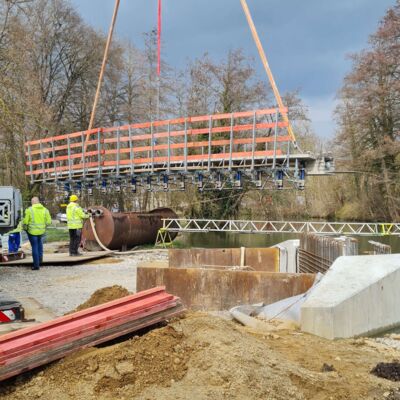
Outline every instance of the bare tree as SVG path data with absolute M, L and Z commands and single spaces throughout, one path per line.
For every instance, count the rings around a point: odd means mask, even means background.
M 359 174 L 355 181 L 356 188 L 355 195 L 348 202 L 355 204 L 362 204 L 361 209 L 366 211 L 364 216 L 368 218 L 399 220 L 400 216 L 399 156 L 400 152 L 399 132 L 400 126 L 400 1 L 397 0 L 395 6 L 389 10 L 381 23 L 377 32 L 371 36 L 369 48 L 352 56 L 353 62 L 353 68 L 351 72 L 346 78 L 340 94 L 341 102 L 337 110 L 340 129 L 337 139 L 343 152 L 349 160 L 349 168 L 354 170 Z
M 240 50 L 229 51 L 225 60 L 218 63 L 210 59 L 207 54 L 190 65 L 189 70 L 189 89 L 187 109 L 189 114 L 227 113 L 252 109 L 268 104 L 268 94 L 265 84 L 258 79 L 251 59 L 246 58 Z M 200 207 L 192 210 L 200 216 L 205 217 L 217 217 L 224 218 L 237 216 L 239 211 L 242 199 L 245 195 L 245 191 L 239 195 L 226 198 L 226 193 L 219 191 L 210 191 L 202 196 L 204 201 L 200 203 Z M 225 138 L 226 134 L 222 133 L 213 135 L 213 139 Z

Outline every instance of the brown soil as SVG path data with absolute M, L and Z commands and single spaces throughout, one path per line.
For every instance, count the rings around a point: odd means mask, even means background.
M 399 352 L 368 339 L 330 341 L 296 331 L 283 331 L 259 334 L 248 330 L 233 322 L 201 313 L 195 313 L 173 322 L 169 326 L 154 330 L 147 334 L 109 347 L 83 351 L 44 368 L 41 372 L 35 371 L 8 382 L 0 389 L 0 397 L 5 400 L 51 399 L 72 400 L 132 399 L 145 400 L 160 399 L 167 400 L 185 399 L 280 400 L 360 400 L 397 399 L 398 384 L 372 375 L 369 371 L 380 362 L 390 362 L 399 357 Z M 324 364 L 331 366 L 336 370 L 322 372 Z
M 103 258 L 87 262 L 85 264 L 90 265 L 94 265 L 111 264 L 118 264 L 124 261 L 123 260 L 122 258 L 107 257 Z
M 77 307 L 75 311 L 80 311 L 92 307 L 114 300 L 130 295 L 130 292 L 126 289 L 121 286 L 115 285 L 113 286 L 100 289 L 94 292 L 90 298 L 84 303 Z

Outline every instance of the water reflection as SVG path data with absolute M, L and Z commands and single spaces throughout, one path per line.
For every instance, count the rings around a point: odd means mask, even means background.
M 178 240 L 183 243 L 185 247 L 221 248 L 243 247 L 268 247 L 283 241 L 293 239 L 297 239 L 301 236 L 297 234 L 280 233 L 272 234 L 248 234 L 228 233 L 211 232 L 207 233 L 185 233 L 180 235 Z M 356 237 L 359 242 L 359 253 L 364 254 L 369 251 L 371 251 L 371 247 L 367 242 L 371 240 L 389 245 L 392 247 L 392 253 L 400 253 L 400 238 L 396 236 L 360 236 Z

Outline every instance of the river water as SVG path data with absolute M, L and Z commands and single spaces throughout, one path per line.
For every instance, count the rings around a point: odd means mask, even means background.
M 300 238 L 298 234 L 285 233 L 265 234 L 245 234 L 231 233 L 209 232 L 207 233 L 183 233 L 178 239 L 186 247 L 219 248 L 248 247 L 268 247 L 287 240 Z M 394 236 L 360 236 L 355 237 L 359 243 L 359 254 L 365 254 L 369 251 L 371 251 L 371 245 L 368 244 L 368 241 L 375 241 L 390 245 L 392 248 L 392 253 L 400 253 L 400 237 Z

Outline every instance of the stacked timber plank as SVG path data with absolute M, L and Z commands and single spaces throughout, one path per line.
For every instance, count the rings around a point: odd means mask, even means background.
M 165 292 L 165 286 L 151 289 L 78 312 L 29 328 L 14 332 L 0 337 L 0 381 L 61 358 L 77 350 L 96 345 L 152 325 L 181 314 L 184 310 L 179 298 Z

